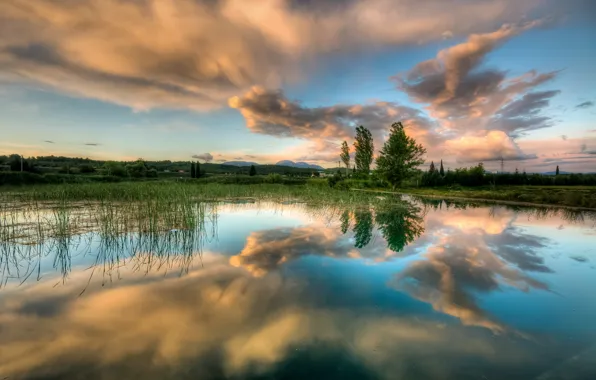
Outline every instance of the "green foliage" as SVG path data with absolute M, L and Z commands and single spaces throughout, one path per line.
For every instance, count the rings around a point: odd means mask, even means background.
M 195 177 L 193 178 L 200 178 L 205 176 L 205 171 L 201 169 L 201 165 L 200 162 L 196 162 L 195 169 Z
M 411 203 L 408 208 L 390 209 L 378 209 L 375 219 L 379 230 L 388 244 L 388 248 L 395 252 L 400 252 L 409 244 L 419 237 L 424 231 L 423 220 L 420 208 Z
M 416 173 L 416 168 L 424 162 L 422 158 L 427 150 L 421 145 L 416 143 L 414 139 L 406 135 L 402 122 L 392 124 L 389 137 L 384 145 L 377 160 L 377 170 L 382 178 L 395 187 L 404 180 L 412 176 Z
M 142 160 L 138 160 L 133 163 L 126 166 L 126 169 L 129 175 L 133 178 L 139 178 L 146 177 L 147 167 L 144 161 Z
M 0 172 L 0 185 L 29 185 L 47 183 L 46 179 L 41 175 L 33 173 L 18 171 L 20 172 Z
M 354 213 L 354 217 L 355 223 L 353 231 L 354 232 L 355 246 L 357 248 L 362 248 L 366 246 L 370 241 L 372 236 L 373 225 L 373 221 L 372 212 L 368 209 L 357 209 Z
M 106 163 L 105 161 L 103 168 L 105 172 L 108 176 L 124 177 L 128 174 L 126 169 L 121 163 L 113 161 L 107 161 Z
M 190 177 L 192 178 L 196 178 L 196 166 L 194 162 L 191 162 L 190 169 Z
M 440 164 L 440 168 L 439 172 L 440 176 L 444 176 L 445 174 L 445 173 L 442 160 L 441 160 Z
M 250 168 L 249 175 L 251 176 L 255 176 L 257 174 L 256 169 L 254 165 L 251 165 Z
M 350 214 L 349 210 L 344 210 L 340 218 L 341 224 L 341 228 L 342 234 L 346 234 L 350 226 Z
M 354 144 L 355 150 L 355 159 L 356 167 L 357 171 L 362 172 L 369 173 L 371 164 L 373 160 L 374 148 L 373 140 L 371 132 L 366 128 L 362 126 L 356 127 L 356 136 Z
M 78 167 L 80 173 L 84 174 L 88 174 L 95 173 L 96 169 L 90 164 L 83 164 Z
M 265 183 L 282 183 L 283 178 L 280 174 L 274 173 L 270 173 L 265 179 Z
M 327 180 L 329 187 L 333 188 L 334 187 L 339 183 L 344 181 L 344 177 L 340 174 L 342 173 L 337 172 L 332 176 L 328 177 Z
M 341 148 L 340 158 L 343 163 L 346 167 L 346 174 L 349 169 L 350 163 L 350 154 L 349 147 L 346 141 L 343 141 Z
M 146 177 L 149 178 L 158 178 L 158 173 L 156 169 L 154 168 L 150 168 L 152 169 L 147 170 Z

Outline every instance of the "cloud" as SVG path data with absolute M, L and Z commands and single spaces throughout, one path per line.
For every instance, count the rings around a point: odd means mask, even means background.
M 53 144 L 56 142 L 49 140 L 44 140 L 45 143 Z
M 483 240 L 483 234 L 463 234 L 457 231 L 450 231 L 449 235 L 444 237 L 430 247 L 424 255 L 424 259 L 412 262 L 406 269 L 395 276 L 391 283 L 396 289 L 407 292 L 419 300 L 430 303 L 434 309 L 457 318 L 465 325 L 485 327 L 499 334 L 510 329 L 485 311 L 478 305 L 475 294 L 493 292 L 499 290 L 502 284 L 508 284 L 526 292 L 531 288 L 549 290 L 547 285 L 528 276 L 523 272 L 510 267 L 507 262 L 495 255 Z M 517 250 L 508 252 L 516 259 L 521 251 Z
M 268 0 L 260 2 L 258 7 L 241 0 L 181 0 L 177 1 L 143 0 L 128 2 L 113 0 L 100 1 L 4 0 L 0 5 L 2 40 L 0 44 L 0 75 L 3 79 L 45 87 L 71 95 L 93 98 L 142 110 L 159 107 L 203 110 L 222 106 L 228 98 L 255 85 L 277 87 L 286 82 L 299 80 L 308 65 L 319 58 L 342 51 L 360 51 L 380 46 L 398 46 L 440 40 L 447 29 L 455 36 L 484 31 L 504 22 L 519 22 L 525 13 L 541 5 L 539 1 L 494 0 L 471 3 L 465 0 L 457 0 L 446 3 L 440 0 L 427 0 L 422 8 L 417 1 L 362 0 L 298 7 L 291 0 Z
M 96 143 L 86 143 L 83 145 L 88 146 L 99 146 L 102 144 Z
M 507 78 L 507 72 L 491 68 L 482 68 L 483 61 L 489 53 L 520 33 L 544 25 L 541 20 L 514 25 L 508 24 L 493 32 L 482 34 L 473 34 L 466 41 L 440 51 L 435 58 L 419 63 L 410 70 L 393 77 L 398 89 L 405 92 L 413 101 L 425 104 L 430 116 L 436 119 L 443 129 L 446 136 L 449 132 L 457 137 L 456 141 L 446 141 L 446 149 L 450 149 L 459 161 L 468 161 L 470 143 L 486 140 L 491 144 L 484 153 L 474 152 L 475 159 L 491 159 L 505 155 L 511 159 L 530 158 L 521 152 L 514 139 L 529 131 L 553 126 L 553 118 L 541 114 L 542 110 L 550 105 L 550 100 L 560 92 L 556 90 L 544 91 L 531 91 L 537 87 L 554 79 L 559 72 L 538 73 L 531 71 L 515 78 Z M 463 144 L 463 150 L 453 149 Z
M 401 120 L 409 133 L 430 141 L 435 141 L 439 139 L 438 135 L 433 133 L 432 122 L 425 117 L 420 110 L 390 102 L 380 102 L 364 105 L 337 105 L 311 108 L 302 106 L 299 102 L 288 99 L 281 90 L 274 91 L 259 87 L 254 87 L 242 96 L 232 97 L 229 101 L 230 107 L 238 109 L 245 118 L 247 126 L 252 132 L 282 137 L 294 137 L 312 140 L 318 143 L 320 148 L 331 148 L 336 151 L 336 141 L 351 139 L 357 126 L 364 125 L 371 131 L 377 147 L 381 147 L 386 134 L 392 123 Z M 319 148 L 318 152 L 325 151 Z
M 587 101 L 582 103 L 581 103 L 575 106 L 576 109 L 583 109 L 590 108 L 594 106 L 594 102 L 592 101 Z
M 446 152 L 456 156 L 458 162 L 471 162 L 494 161 L 503 159 L 506 160 L 524 160 L 537 158 L 536 154 L 527 154 L 523 153 L 517 144 L 505 133 L 501 131 L 488 131 L 485 136 L 463 136 L 459 138 L 446 141 L 445 146 Z
M 192 158 L 199 160 L 201 160 L 207 163 L 211 162 L 213 159 L 213 155 L 209 153 L 203 153 L 201 154 L 197 154 L 192 156 Z

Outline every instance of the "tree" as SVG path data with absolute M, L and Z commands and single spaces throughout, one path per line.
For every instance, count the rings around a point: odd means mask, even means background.
M 108 175 L 122 177 L 126 176 L 126 170 L 124 166 L 121 163 L 112 161 L 108 161 L 104 163 L 104 169 Z
M 389 137 L 383 147 L 377 160 L 377 169 L 381 177 L 382 177 L 395 187 L 404 180 L 414 175 L 418 166 L 424 163 L 423 156 L 427 151 L 421 144 L 417 144 L 414 139 L 406 135 L 402 122 L 392 124 Z
M 420 208 L 408 202 L 408 207 L 390 208 L 383 208 L 378 211 L 375 218 L 379 230 L 386 241 L 389 249 L 395 252 L 400 252 L 409 244 L 418 238 L 424 231 L 423 220 Z
M 350 162 L 350 156 L 349 147 L 346 141 L 343 141 L 342 145 L 341 146 L 341 150 L 340 157 L 342 161 L 346 167 L 346 175 L 348 175 L 348 173 Z
M 95 169 L 92 165 L 88 164 L 83 164 L 79 166 L 79 172 L 82 173 L 87 174 L 94 173 L 95 171 Z
M 137 178 L 146 177 L 147 169 L 147 167 L 145 163 L 142 159 L 139 159 L 133 163 L 129 164 L 126 167 L 126 171 L 127 169 L 129 176 Z
M 442 177 L 443 175 L 444 177 L 445 173 L 442 160 L 441 158 L 440 167 L 439 173 Z
M 555 175 L 559 175 L 559 167 L 557 164 L 556 169 Z
M 9 162 L 10 170 L 13 171 L 30 171 L 29 165 L 28 161 L 22 158 L 23 157 L 16 154 L 14 154 L 10 156 Z
M 195 167 L 195 178 L 199 178 L 203 176 L 204 174 L 204 172 L 202 172 L 200 166 L 200 162 L 197 161 Z
M 429 173 L 431 173 L 431 174 L 435 172 L 436 170 L 434 163 L 434 161 L 431 161 L 430 167 L 429 169 Z
M 368 129 L 362 126 L 356 127 L 356 136 L 354 144 L 355 150 L 355 160 L 357 171 L 362 172 L 368 174 L 373 160 L 374 147 L 372 135 Z
M 251 165 L 249 173 L 250 176 L 255 176 L 257 174 L 256 169 L 254 165 Z
M 340 218 L 341 224 L 341 228 L 342 234 L 346 234 L 350 226 L 350 214 L 349 210 L 346 209 L 341 215 Z
M 370 241 L 372 236 L 373 224 L 373 220 L 372 213 L 370 210 L 360 209 L 354 212 L 355 225 L 353 229 L 356 248 L 362 248 L 366 246 Z
M 190 173 L 190 177 L 192 178 L 196 178 L 196 167 L 194 162 L 191 162 Z

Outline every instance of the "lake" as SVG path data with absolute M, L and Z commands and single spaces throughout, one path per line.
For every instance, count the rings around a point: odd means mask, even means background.
M 596 379 L 596 217 L 592 214 L 563 210 L 468 204 L 406 198 L 403 206 L 317 207 L 299 203 L 240 202 L 200 205 L 200 223 L 193 229 L 109 232 L 106 225 L 95 226 L 83 209 L 65 213 L 50 209 L 14 211 L 2 217 L 0 239 L 0 379 L 134 379 L 460 379 Z

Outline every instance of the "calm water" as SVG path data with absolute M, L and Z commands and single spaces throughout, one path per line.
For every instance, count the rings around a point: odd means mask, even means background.
M 469 206 L 412 200 L 408 208 L 348 209 L 334 208 L 318 209 L 299 204 L 226 204 L 211 209 L 198 233 L 174 230 L 157 235 L 135 234 L 108 238 L 99 232 L 83 231 L 76 235 L 37 242 L 2 243 L 0 249 L 0 379 L 37 378 L 134 379 L 467 379 L 596 379 L 596 219 L 592 215 L 497 206 Z

